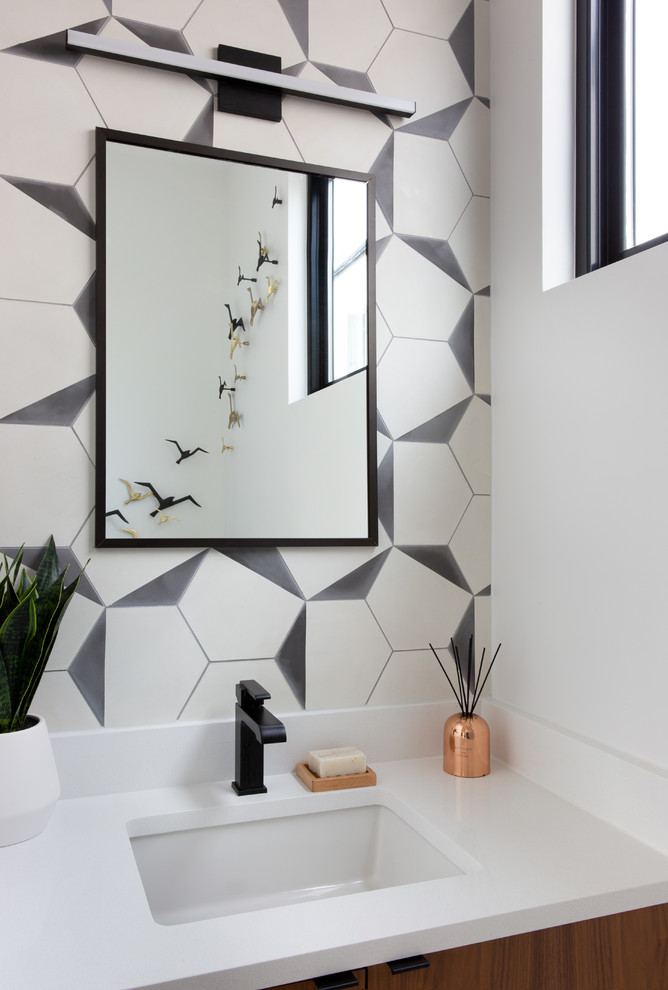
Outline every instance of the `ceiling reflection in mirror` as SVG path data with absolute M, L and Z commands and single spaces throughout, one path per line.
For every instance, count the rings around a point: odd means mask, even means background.
M 377 537 L 375 426 L 374 297 L 373 177 L 98 129 L 98 358 L 96 546 L 194 545 L 243 546 L 375 544 Z

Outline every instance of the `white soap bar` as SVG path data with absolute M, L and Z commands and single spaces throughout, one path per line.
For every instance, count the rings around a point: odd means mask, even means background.
M 311 771 L 320 778 L 360 773 L 365 773 L 367 767 L 365 754 L 355 747 L 342 747 L 338 748 L 324 749 L 308 752 L 308 764 Z

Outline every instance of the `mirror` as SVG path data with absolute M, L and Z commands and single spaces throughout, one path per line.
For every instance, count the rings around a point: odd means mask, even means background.
M 377 542 L 375 409 L 374 260 L 374 177 L 102 129 L 97 130 L 98 353 L 96 546 L 200 545 L 209 546 L 372 545 Z

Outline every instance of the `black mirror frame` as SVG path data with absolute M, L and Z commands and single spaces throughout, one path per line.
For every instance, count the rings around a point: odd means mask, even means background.
M 375 175 L 244 153 L 221 148 L 154 137 L 99 127 L 96 131 L 96 407 L 95 546 L 100 548 L 193 547 L 233 548 L 269 547 L 378 546 L 378 487 L 376 421 L 376 317 L 375 286 L 376 239 L 375 230 Z M 260 538 L 192 538 L 120 539 L 106 536 L 106 404 L 107 388 L 106 345 L 107 341 L 106 304 L 107 227 L 106 222 L 106 149 L 109 142 L 115 142 L 311 175 L 348 178 L 366 182 L 367 188 L 367 255 L 368 263 L 367 286 L 367 342 L 368 360 L 366 370 L 367 513 L 368 529 L 366 536 L 346 538 L 318 537 Z

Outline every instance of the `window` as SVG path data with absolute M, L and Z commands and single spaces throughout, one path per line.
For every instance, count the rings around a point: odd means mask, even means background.
M 576 236 L 576 274 L 582 274 L 668 239 L 668 141 L 662 109 L 662 95 L 665 84 L 665 42 L 668 30 L 668 4 L 659 0 L 577 0 Z
M 308 393 L 313 393 L 367 367 L 367 321 L 368 275 L 367 243 L 368 207 L 366 183 L 355 179 L 333 178 L 318 175 L 309 177 L 309 276 Z

